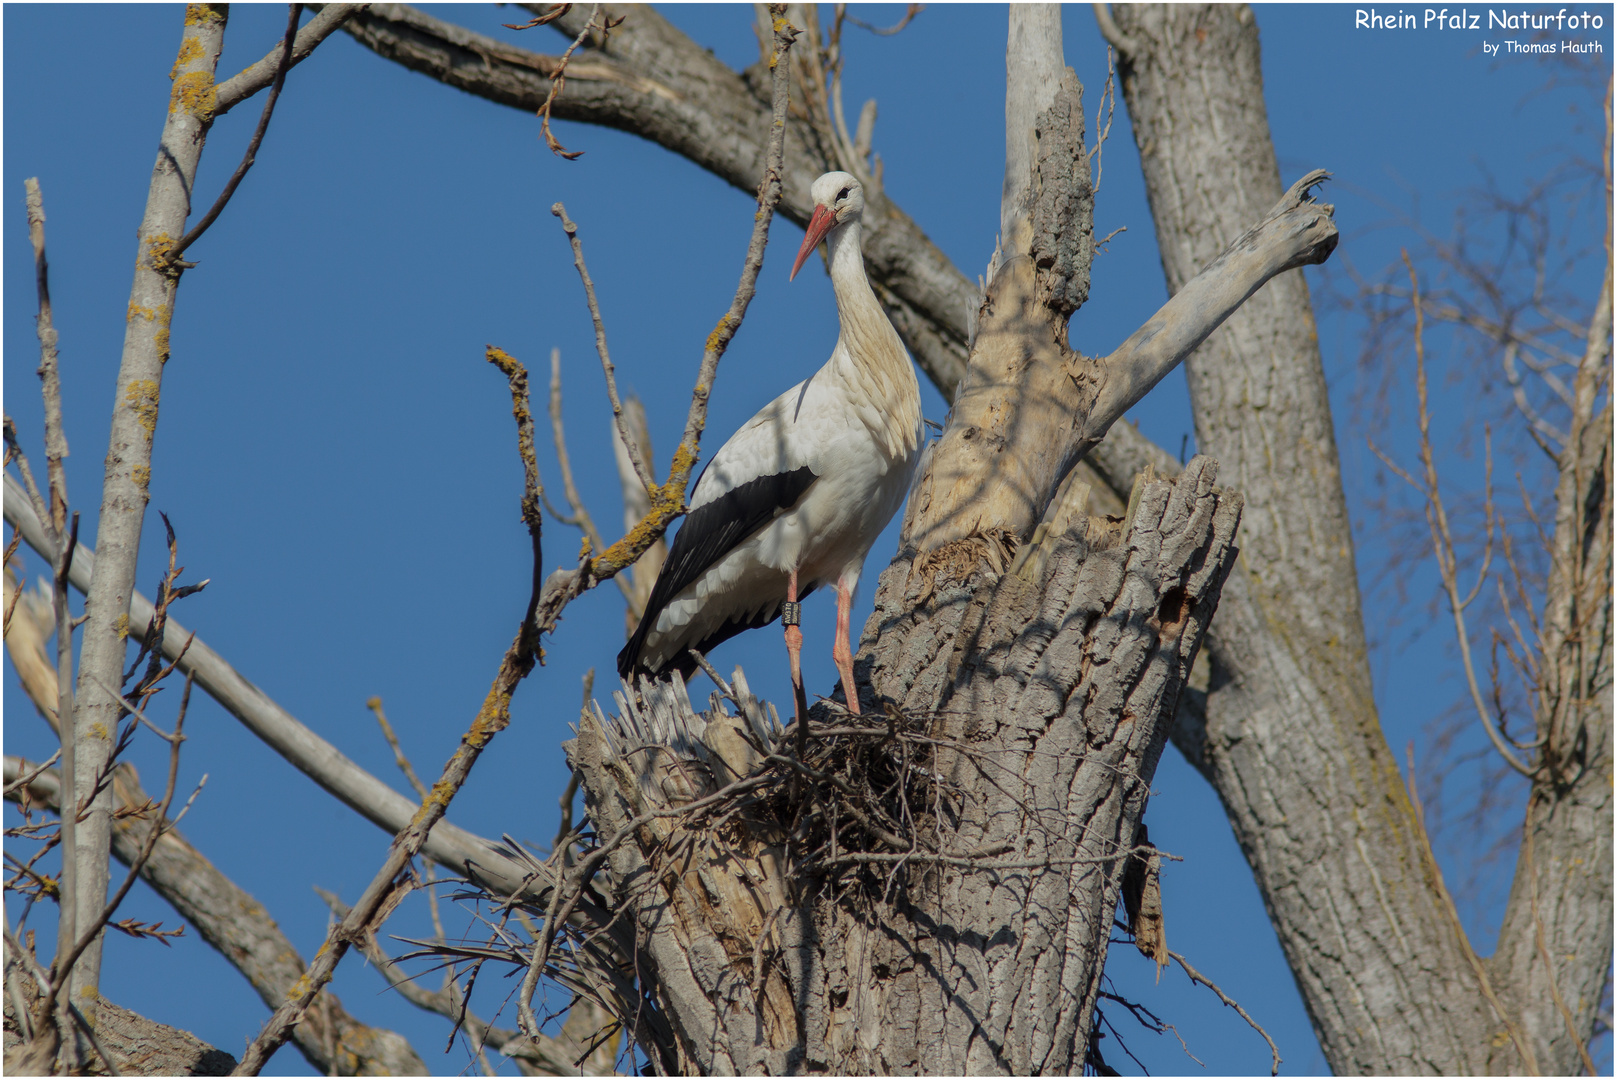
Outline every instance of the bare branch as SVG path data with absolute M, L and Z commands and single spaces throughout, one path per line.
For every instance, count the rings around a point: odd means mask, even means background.
M 602 6 L 598 4 L 593 8 L 590 18 L 563 54 L 551 75 L 551 82 L 546 98 L 537 113 L 541 121 L 541 134 L 548 148 L 558 156 L 568 160 L 576 160 L 584 151 L 567 151 L 550 131 L 552 109 L 566 83 L 566 70 L 573 54 L 588 36 L 591 30 L 600 30 L 604 35 L 623 21 L 622 17 L 615 21 L 609 18 L 601 19 Z M 567 8 L 564 6 L 546 15 L 535 19 L 531 25 L 547 22 L 566 13 Z M 514 27 L 521 30 L 528 27 Z
M 1416 379 L 1421 457 L 1424 468 L 1422 491 L 1425 498 L 1432 545 L 1454 620 L 1456 637 L 1471 697 L 1479 718 L 1490 740 L 1505 762 L 1521 775 L 1532 778 L 1537 772 L 1517 758 L 1494 723 L 1484 702 L 1471 653 L 1464 612 L 1466 601 L 1461 597 L 1455 551 L 1446 511 L 1439 488 L 1437 471 L 1431 445 L 1423 334 L 1424 324 L 1417 277 L 1406 250 L 1403 257 L 1410 276 L 1415 315 Z
M 570 456 L 567 449 L 562 411 L 562 393 L 559 349 L 552 348 L 550 360 L 551 374 L 549 386 L 549 413 L 552 429 L 553 443 L 562 477 L 564 492 L 573 514 L 569 519 L 552 511 L 559 520 L 582 529 L 593 550 L 597 552 L 604 550 L 606 545 L 577 490 L 570 465 Z
M 1124 57 L 1134 58 L 1139 55 L 1142 47 L 1138 41 L 1124 33 L 1117 25 L 1113 18 L 1108 5 L 1104 3 L 1094 3 L 1092 6 L 1098 27 L 1103 38 Z
M 37 332 L 41 348 L 40 376 L 43 384 L 47 471 L 51 500 L 50 520 L 58 534 L 64 529 L 68 499 L 62 461 L 69 453 L 62 422 L 60 377 L 57 352 L 58 336 L 53 324 L 44 233 L 45 215 L 40 187 L 37 178 L 29 178 L 25 183 L 29 233 L 34 255 L 38 301 Z
M 121 357 L 115 384 L 107 454 L 119 464 L 105 473 L 96 530 L 102 565 L 88 596 L 81 640 L 75 712 L 70 730 L 63 709 L 64 737 L 76 741 L 73 784 L 76 794 L 66 800 L 70 805 L 91 792 L 114 748 L 106 733 L 116 730 L 121 704 L 103 687 L 120 685 L 128 626 L 125 611 L 134 587 L 145 510 L 150 496 L 152 453 L 179 278 L 168 256 L 184 231 L 201 156 L 217 107 L 215 76 L 229 10 L 223 6 L 196 4 L 185 9 L 182 39 L 171 73 L 173 86 L 140 226 Z M 74 889 L 81 914 L 100 911 L 108 892 L 111 797 L 105 791 L 89 800 L 88 815 L 78 830 Z M 102 950 L 99 937 L 81 956 L 68 987 L 67 1001 L 82 1002 L 92 1021 Z M 67 629 L 65 573 L 58 585 L 61 629 Z
M 1235 1001 L 1227 996 L 1219 987 L 1188 963 L 1181 954 L 1169 950 L 1169 955 L 1178 962 L 1192 980 L 1206 986 L 1214 992 L 1224 1004 L 1235 1009 L 1244 1020 L 1265 1039 L 1271 1049 L 1272 1057 L 1271 1075 L 1277 1075 L 1282 1059 L 1274 1042 L 1265 1030 L 1253 1020 L 1249 1014 Z
M 256 155 L 268 126 L 291 63 L 297 30 L 297 23 L 303 7 L 301 3 L 289 4 L 288 25 L 283 39 L 282 48 L 270 91 L 257 126 L 240 163 L 211 207 L 206 213 L 166 255 L 170 267 L 182 268 L 186 265 L 180 257 L 217 219 L 256 160 Z
M 195 638 L 178 670 L 195 676 L 198 685 L 292 765 L 365 818 L 389 832 L 396 832 L 410 821 L 416 806 L 389 786 L 356 765 L 339 750 L 294 718 L 202 641 Z M 496 844 L 444 821 L 432 830 L 425 851 L 436 862 L 455 873 L 468 873 L 509 895 L 547 887 L 548 882 L 536 882 Z M 8 474 L 4 481 L 4 516 L 35 550 L 49 559 L 50 542 L 20 485 Z M 70 582 L 83 593 L 93 584 L 96 551 L 78 544 L 70 570 Z M 154 616 L 153 604 L 137 590 L 130 591 L 129 633 L 144 635 Z M 161 649 L 172 660 L 179 655 L 180 643 L 194 636 L 172 617 Z
M 156 820 L 161 829 L 160 837 L 140 875 L 199 935 L 245 977 L 264 1001 L 275 1005 L 306 970 L 298 951 L 261 904 L 229 879 L 193 847 L 170 821 Z M 329 995 L 328 1015 L 300 1027 L 294 1035 L 300 1051 L 313 1067 L 325 1074 L 339 1065 L 331 1050 L 369 1067 L 396 1075 L 424 1071 L 424 1066 L 401 1035 L 367 1026 L 353 1019 L 336 999 Z M 3 762 L 8 800 L 25 796 L 38 805 L 58 810 L 61 787 L 59 774 L 8 755 Z M 141 848 L 141 816 L 118 816 L 112 851 L 126 866 L 133 863 Z M 151 807 L 151 801 L 128 770 L 119 769 L 113 782 L 119 808 Z M 24 786 L 17 783 L 30 774 L 36 774 Z
M 219 117 L 273 83 L 282 66 L 283 47 L 277 46 L 262 59 L 217 86 L 214 114 Z M 298 65 L 311 54 L 318 45 L 355 15 L 371 5 L 361 4 L 326 4 L 296 35 L 287 69 Z

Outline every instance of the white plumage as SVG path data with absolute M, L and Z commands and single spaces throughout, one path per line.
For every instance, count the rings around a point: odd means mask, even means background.
M 850 709 L 859 711 L 847 638 L 848 613 L 862 566 L 872 544 L 902 503 L 918 459 L 923 436 L 918 385 L 909 356 L 866 280 L 860 246 L 863 191 L 852 175 L 834 171 L 819 178 L 810 190 L 817 207 L 793 270 L 793 277 L 823 236 L 828 244 L 831 277 L 841 323 L 839 338 L 828 362 L 806 381 L 781 394 L 737 431 L 716 453 L 696 484 L 689 514 L 676 537 L 635 634 L 619 656 L 619 673 L 695 670 L 688 649 L 705 651 L 732 635 L 773 621 L 786 601 L 825 584 L 837 588 L 838 624 L 834 652 Z M 795 680 L 800 633 L 787 626 Z

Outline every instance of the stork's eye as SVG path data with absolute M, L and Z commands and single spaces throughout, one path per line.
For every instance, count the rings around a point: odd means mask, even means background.
M 847 198 L 850 193 L 851 189 L 850 187 L 845 187 L 841 189 L 836 197 L 836 201 L 839 202 Z

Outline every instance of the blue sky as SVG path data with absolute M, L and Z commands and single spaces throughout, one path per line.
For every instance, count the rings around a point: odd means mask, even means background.
M 420 774 L 433 777 L 479 705 L 526 602 L 527 542 L 517 515 L 521 483 L 504 381 L 482 358 L 486 342 L 508 349 L 542 380 L 552 346 L 561 349 L 572 462 L 595 519 L 607 533 L 621 518 L 589 317 L 552 204 L 561 199 L 580 228 L 622 385 L 646 400 L 660 470 L 682 424 L 703 341 L 733 292 L 751 224 L 750 196 L 647 143 L 617 132 L 558 122 L 557 137 L 584 157 L 567 163 L 546 152 L 533 117 L 455 91 L 379 59 L 339 33 L 291 74 L 256 167 L 192 258 L 180 290 L 154 455 L 151 507 L 173 520 L 189 577 L 213 580 L 176 615 L 291 712 L 378 776 L 405 788 L 364 702 L 379 694 Z M 181 26 L 177 6 L 5 6 L 4 325 L 6 407 L 36 463 L 42 461 L 32 278 L 21 181 L 38 175 L 44 190 L 56 325 L 60 332 L 70 492 L 92 538 L 132 255 Z M 1544 90 L 1556 59 L 1482 55 L 1486 32 L 1354 31 L 1352 6 L 1259 6 L 1270 122 L 1285 183 L 1314 167 L 1330 168 L 1344 259 L 1375 275 L 1417 238 L 1390 221 L 1419 192 L 1422 219 L 1437 232 L 1485 172 L 1506 192 L 1543 173 L 1574 144 L 1599 103 L 1574 84 Z M 1003 144 L 1003 8 L 938 5 L 891 39 L 848 30 L 844 90 L 850 112 L 874 96 L 887 191 L 968 275 L 980 274 L 994 245 Z M 193 700 L 181 784 L 210 780 L 183 827 L 190 840 L 267 907 L 307 957 L 324 936 L 327 914 L 312 885 L 353 900 L 374 872 L 389 839 L 301 777 L 208 699 Z M 1301 1003 L 1214 793 L 1170 750 L 1158 770 L 1148 820 L 1158 845 L 1185 858 L 1163 876 L 1169 939 L 1270 1030 L 1293 1073 L 1326 1071 Z M 569 607 L 543 667 L 517 692 L 513 725 L 479 764 L 450 817 L 474 831 L 549 844 L 567 771 L 560 750 L 588 667 L 607 677 L 624 632 L 620 594 L 607 585 Z M 837 332 L 828 280 L 812 264 L 789 286 L 786 274 L 802 233 L 778 220 L 751 312 L 721 366 L 705 449 L 827 358 Z M 238 1053 L 268 1013 L 242 979 L 192 935 L 168 948 L 115 936 L 107 943 L 106 996 Z M 1126 226 L 1096 261 L 1091 297 L 1071 326 L 1075 348 L 1108 352 L 1166 299 L 1132 136 L 1120 102 L 1094 216 L 1098 235 Z M 1390 742 L 1400 753 L 1461 691 L 1444 628 L 1392 638 L 1378 631 L 1401 616 L 1384 596 L 1369 607 L 1377 696 Z M 1267 1047 L 1213 997 L 1123 948 L 1108 967 L 1117 989 L 1172 1022 L 1211 1074 L 1267 1070 Z M 1375 472 L 1361 432 L 1346 426 L 1359 388 L 1357 324 L 1321 306 L 1321 337 L 1365 582 L 1386 558 L 1368 504 Z M 405 1033 L 436 1072 L 464 1068 L 464 1052 L 441 1053 L 448 1026 L 406 1005 L 353 957 L 334 984 L 350 1012 Z M 749 6 L 666 8 L 668 17 L 734 67 L 757 59 Z M 284 6 L 236 5 L 219 71 L 232 73 L 265 54 L 285 27 Z M 714 656 L 722 670 L 743 663 L 755 688 L 780 702 L 790 693 L 776 629 L 743 636 Z M 197 185 L 205 205 L 236 166 L 259 112 L 255 99 L 213 128 Z M 1193 438 L 1182 376 L 1175 374 L 1132 417 L 1170 451 Z M 1066 52 L 1094 113 L 1106 57 L 1086 4 L 1065 11 Z M 551 54 L 565 46 L 552 30 L 504 31 L 510 8 L 428 6 L 466 27 Z M 1152 1073 L 1200 1072 L 1172 1037 L 1147 1034 L 1118 1008 L 1107 1014 Z M 49 733 L 6 673 L 5 752 L 47 756 Z M 831 597 L 815 595 L 804 611 L 809 688 L 831 688 Z M 160 570 L 161 522 L 149 513 L 139 586 L 150 595 Z M 546 522 L 547 567 L 573 559 L 577 531 Z M 1463 414 L 1466 375 L 1441 337 L 1433 351 Z M 140 886 L 123 914 L 174 923 L 173 912 Z M 888 536 L 873 551 L 855 619 L 868 615 L 875 577 L 894 547 Z M 425 905 L 412 900 L 388 926 L 394 934 L 426 933 Z M 149 742 L 132 755 L 153 787 L 164 760 Z M 1611 5 L 1585 5 L 1606 27 L 1590 36 L 1611 51 Z M 544 481 L 559 496 L 554 454 L 541 442 Z M 302 1057 L 285 1049 L 271 1070 L 306 1072 Z M 887 5 L 860 14 L 890 25 L 903 9 Z M 946 406 L 926 387 L 924 413 L 941 422 Z M 1458 484 L 1475 470 L 1471 457 L 1450 455 Z M 1469 905 L 1474 935 L 1487 927 L 1487 904 Z M 1596 224 L 1593 196 L 1568 212 Z M 1109 1038 L 1108 1061 L 1134 1071 Z M 32 917 L 44 940 L 54 919 Z

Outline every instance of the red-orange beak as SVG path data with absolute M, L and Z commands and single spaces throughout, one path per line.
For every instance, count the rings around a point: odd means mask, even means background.
M 816 206 L 801 247 L 796 257 L 789 280 L 795 279 L 796 275 L 809 256 L 817 247 L 826 234 L 836 223 L 834 213 L 823 204 Z

